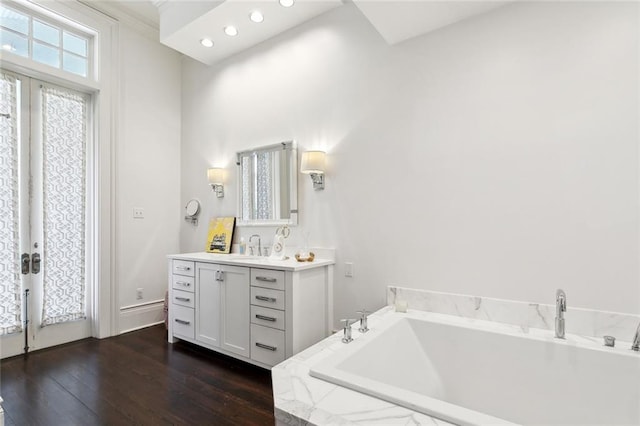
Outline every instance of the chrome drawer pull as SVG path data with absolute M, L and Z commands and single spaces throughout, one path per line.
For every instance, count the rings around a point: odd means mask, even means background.
M 177 281 L 176 284 L 179 285 L 185 286 L 189 287 L 190 285 L 190 283 L 188 282 Z
M 271 346 L 256 342 L 255 345 L 258 347 L 272 351 L 276 351 L 277 349 L 277 347 Z
M 190 300 L 189 298 L 181 297 L 175 297 L 176 300 L 185 302 L 189 302 Z
M 255 315 L 256 318 L 261 320 L 273 322 L 277 321 L 277 318 L 265 316 L 258 314 Z
M 187 321 L 179 319 L 176 318 L 175 321 L 176 322 L 180 324 L 187 325 L 191 324 L 190 323 L 190 321 Z
M 276 278 L 272 278 L 260 276 L 257 276 L 256 279 L 258 281 L 269 282 L 273 283 L 277 281 L 277 279 Z
M 258 300 L 262 301 L 275 303 L 276 302 L 276 298 L 273 298 L 264 296 L 260 296 L 256 295 L 255 298 Z
M 191 269 L 190 267 L 178 266 L 176 266 L 175 269 L 181 271 L 190 271 Z

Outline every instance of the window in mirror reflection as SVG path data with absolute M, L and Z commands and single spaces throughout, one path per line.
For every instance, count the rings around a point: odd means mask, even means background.
M 240 220 L 246 224 L 275 223 L 290 223 L 292 218 L 291 211 L 294 210 L 292 196 L 295 187 L 292 183 L 296 176 L 293 172 L 292 162 L 295 157 L 295 150 L 292 143 L 290 142 L 238 153 L 238 158 L 240 185 L 240 195 L 239 212 Z

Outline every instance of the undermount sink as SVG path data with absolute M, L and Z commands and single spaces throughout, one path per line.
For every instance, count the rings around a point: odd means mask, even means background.
M 224 256 L 224 257 L 235 260 L 260 260 L 267 259 L 267 257 L 257 256 L 253 255 L 235 254 L 229 254 Z
M 289 256 L 282 260 L 280 259 L 275 259 L 268 256 L 245 255 L 236 253 L 234 254 L 221 255 L 230 260 L 240 260 L 255 261 L 274 262 L 278 262 L 289 259 Z

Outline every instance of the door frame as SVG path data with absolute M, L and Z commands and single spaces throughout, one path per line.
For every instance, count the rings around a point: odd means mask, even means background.
M 87 209 L 93 224 L 91 235 L 87 237 L 87 245 L 91 244 L 93 268 L 86 276 L 93 284 L 92 298 L 88 301 L 92 306 L 92 337 L 106 338 L 117 334 L 119 314 L 115 256 L 116 222 L 117 201 L 115 179 L 115 143 L 118 132 L 118 121 L 119 63 L 119 26 L 118 21 L 77 2 L 66 2 L 33 0 L 28 7 L 51 16 L 52 12 L 95 31 L 94 61 L 95 79 L 77 77 L 32 61 L 9 52 L 3 52 L 0 65 L 4 70 L 51 83 L 90 93 L 94 96 L 93 109 L 94 124 L 93 129 L 93 146 L 89 152 L 95 169 L 87 183 L 93 198 L 87 201 Z

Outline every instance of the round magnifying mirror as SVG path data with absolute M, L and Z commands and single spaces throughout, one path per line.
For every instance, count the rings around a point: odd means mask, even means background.
M 197 216 L 199 212 L 200 208 L 200 204 L 198 200 L 194 199 L 190 199 L 192 200 L 189 200 L 185 207 L 186 215 L 193 218 Z

